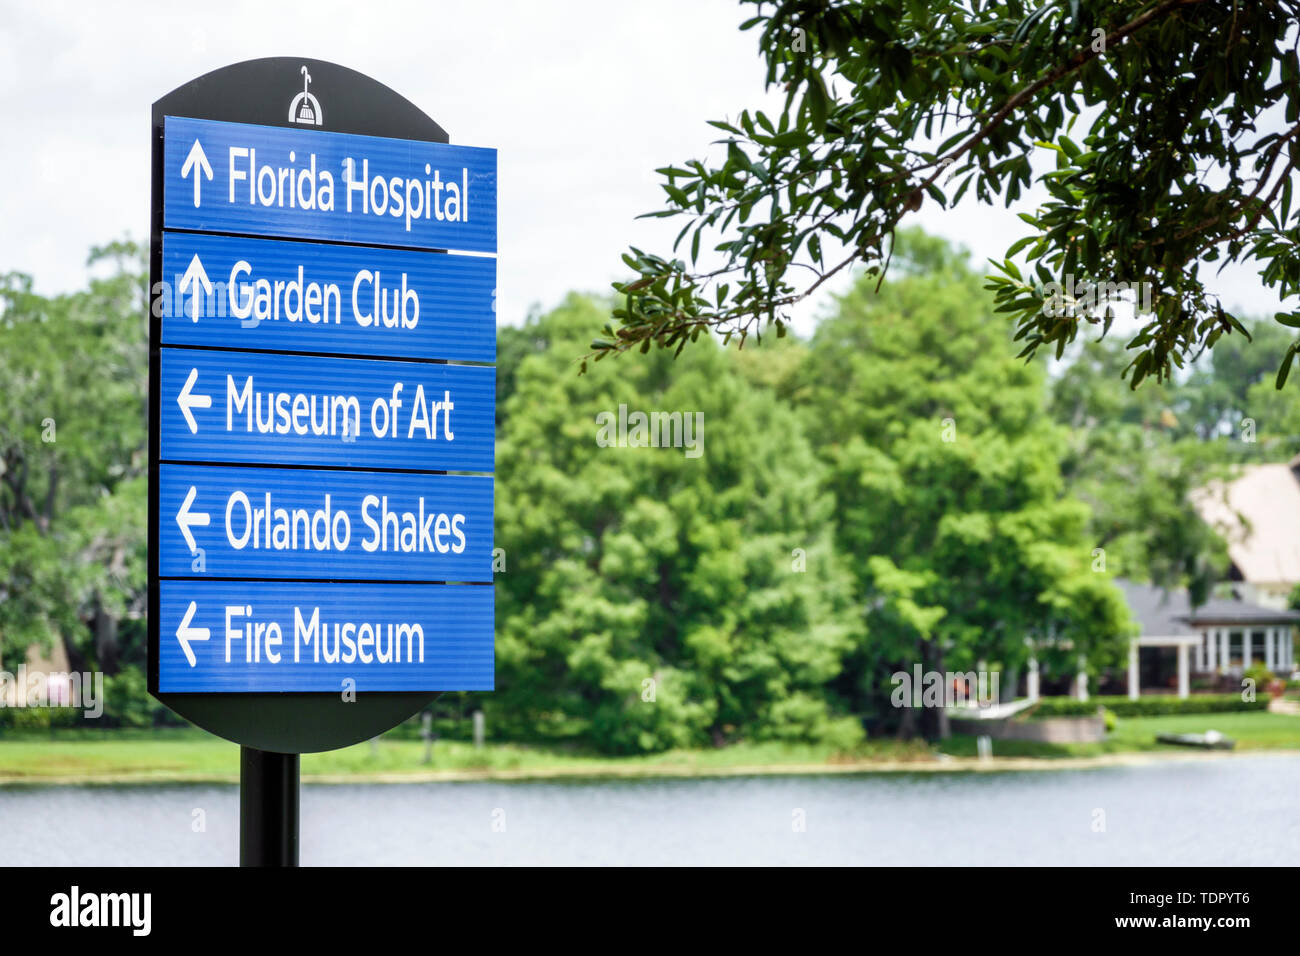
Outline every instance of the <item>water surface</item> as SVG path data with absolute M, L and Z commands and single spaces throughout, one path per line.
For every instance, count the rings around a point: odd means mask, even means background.
M 1300 754 L 1084 770 L 741 778 L 701 780 L 363 785 L 305 785 L 301 793 L 303 865 L 483 865 L 516 864 L 1090 865 L 1293 864 L 1300 854 Z M 235 865 L 238 859 L 238 791 L 232 786 L 0 788 L 0 865 Z

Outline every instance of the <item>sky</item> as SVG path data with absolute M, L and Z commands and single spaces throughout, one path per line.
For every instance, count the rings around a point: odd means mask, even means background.
M 627 276 L 620 257 L 630 244 L 667 254 L 677 230 L 670 220 L 637 220 L 638 215 L 663 205 L 654 168 L 704 156 L 719 133 L 706 122 L 774 102 L 765 89 L 758 33 L 737 30 L 749 12 L 730 0 L 656 0 L 654 4 L 497 2 L 218 2 L 61 3 L 0 0 L 0 115 L 5 141 L 0 153 L 0 271 L 25 271 L 44 295 L 74 290 L 86 282 L 85 258 L 90 246 L 123 237 L 148 238 L 150 104 L 165 93 L 214 68 L 267 55 L 329 60 L 370 75 L 413 101 L 450 133 L 452 142 L 499 149 L 499 323 L 519 324 L 531 308 L 553 308 L 570 290 L 606 292 L 612 280 Z M 1036 190 L 1011 209 L 983 207 L 971 197 L 946 212 L 929 203 L 914 218 L 921 226 L 967 246 L 980 262 L 1001 253 L 1027 229 L 1014 214 L 1044 197 Z M 1275 310 L 1278 301 L 1247 267 L 1224 272 L 1224 303 L 1257 315 Z M 840 277 L 796 310 L 794 327 L 805 334 L 850 280 Z

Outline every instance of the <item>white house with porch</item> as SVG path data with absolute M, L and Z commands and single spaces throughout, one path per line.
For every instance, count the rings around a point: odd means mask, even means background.
M 1175 687 L 1178 697 L 1188 697 L 1192 673 L 1209 675 L 1228 674 L 1239 676 L 1246 669 L 1260 662 L 1277 675 L 1288 676 L 1295 670 L 1293 629 L 1300 621 L 1300 613 L 1256 604 L 1234 598 L 1214 598 L 1193 610 L 1186 590 L 1167 591 L 1149 585 L 1119 580 L 1132 614 L 1139 625 L 1139 634 L 1130 640 L 1128 670 L 1128 697 L 1136 700 L 1143 684 L 1160 684 L 1168 668 L 1168 650 L 1172 649 L 1176 670 Z

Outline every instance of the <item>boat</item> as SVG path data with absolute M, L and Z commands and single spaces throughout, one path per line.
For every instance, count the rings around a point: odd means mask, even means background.
M 1156 735 L 1156 741 L 1160 743 L 1217 750 L 1232 750 L 1235 746 L 1235 740 L 1229 738 L 1214 730 L 1210 730 L 1203 733 L 1162 733 Z

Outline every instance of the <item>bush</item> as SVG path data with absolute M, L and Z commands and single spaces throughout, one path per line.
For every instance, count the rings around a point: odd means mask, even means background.
M 62 727 L 71 726 L 77 722 L 82 712 L 76 708 L 62 707 L 32 706 L 33 707 L 10 707 L 0 708 L 0 727 L 20 732 L 29 732 L 46 730 Z
M 1118 721 L 1115 713 L 1109 708 L 1103 707 L 1101 711 L 1104 720 L 1106 733 L 1112 733 L 1116 729 Z
M 1107 711 L 1114 717 L 1129 717 L 1267 710 L 1269 696 L 1257 690 L 1256 700 L 1244 701 L 1240 694 L 1199 694 L 1183 699 L 1172 696 L 1143 696 L 1134 701 L 1123 695 L 1105 695 L 1091 697 L 1087 702 L 1068 697 L 1048 697 L 1040 699 L 1025 715 L 1031 719 L 1094 716 L 1101 710 Z
M 6 728 L 21 732 L 30 732 L 50 729 L 52 722 L 50 709 L 45 707 L 13 707 L 0 711 L 0 720 Z
M 1262 663 L 1258 663 L 1245 670 L 1242 676 L 1244 680 L 1248 679 L 1252 681 L 1257 696 L 1271 686 L 1276 680 L 1271 670 Z
M 103 716 L 111 726 L 132 727 L 138 728 L 153 726 L 158 712 L 164 708 L 147 694 L 147 679 L 143 672 L 135 666 L 126 666 L 116 674 L 105 678 L 105 703 Z
M 1088 701 L 1083 701 L 1070 697 L 1043 697 L 1030 710 L 1027 716 L 1031 719 L 1046 719 L 1064 717 L 1092 717 L 1097 715 L 1099 706 L 1095 698 Z
M 1269 697 L 1261 692 L 1253 701 L 1244 701 L 1239 693 L 1193 695 L 1183 699 L 1172 696 L 1145 696 L 1133 701 L 1124 696 L 1109 696 L 1093 698 L 1096 703 L 1109 709 L 1118 717 L 1128 717 L 1254 711 L 1267 710 Z

